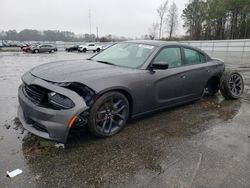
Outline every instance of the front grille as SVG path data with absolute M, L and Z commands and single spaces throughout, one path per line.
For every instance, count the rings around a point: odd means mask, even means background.
M 24 88 L 24 92 L 29 99 L 36 104 L 40 104 L 46 95 L 45 96 L 46 92 L 46 89 L 43 88 L 39 86 L 35 85 L 25 85 Z

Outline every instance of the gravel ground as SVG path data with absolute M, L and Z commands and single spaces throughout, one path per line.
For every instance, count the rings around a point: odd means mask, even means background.
M 92 55 L 92 53 L 83 54 L 60 52 L 52 54 L 25 54 L 21 52 L 1 52 L 0 57 L 0 167 L 0 187 L 126 187 L 208 187 L 233 188 L 250 187 L 250 104 L 250 64 L 241 65 L 231 62 L 228 66 L 240 71 L 243 75 L 245 80 L 245 93 L 241 100 L 227 101 L 222 98 L 220 94 L 212 98 L 204 98 L 198 102 L 153 114 L 149 116 L 129 122 L 128 126 L 119 134 L 107 139 L 98 139 L 94 137 L 86 130 L 73 133 L 69 141 L 64 148 L 57 144 L 34 136 L 23 130 L 16 114 L 18 104 L 17 99 L 17 88 L 21 82 L 20 77 L 23 73 L 35 66 L 46 62 L 69 59 L 84 59 Z M 22 169 L 24 173 L 12 179 L 6 177 L 6 172 L 18 168 Z

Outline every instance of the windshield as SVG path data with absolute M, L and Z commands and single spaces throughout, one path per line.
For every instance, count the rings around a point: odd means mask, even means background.
M 107 49 L 101 53 L 93 57 L 92 60 L 99 62 L 105 62 L 109 64 L 110 64 L 132 68 L 137 68 L 141 66 L 146 60 L 153 51 L 154 51 L 155 47 L 150 45 L 131 43 L 120 43 L 115 45 L 114 45 Z

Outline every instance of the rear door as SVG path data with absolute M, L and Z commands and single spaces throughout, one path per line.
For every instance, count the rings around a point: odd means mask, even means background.
M 88 44 L 88 50 L 95 50 L 95 44 L 91 43 L 92 44 Z
M 46 52 L 47 50 L 47 45 L 41 45 L 39 51 L 42 52 Z
M 203 94 L 206 83 L 210 75 L 210 71 L 208 66 L 207 65 L 207 60 L 206 55 L 197 50 L 193 49 L 194 48 L 183 47 L 182 50 L 183 55 L 184 59 L 184 63 L 183 68 L 186 71 L 182 74 L 185 78 L 185 84 L 183 88 L 185 93 L 190 96 L 190 99 L 199 97 Z

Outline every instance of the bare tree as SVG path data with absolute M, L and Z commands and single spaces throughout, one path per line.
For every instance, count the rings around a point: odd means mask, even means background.
M 157 33 L 159 26 L 159 24 L 157 23 L 153 23 L 150 29 L 149 30 L 149 36 L 151 40 L 154 40 L 157 36 L 158 33 Z
M 162 30 L 163 22 L 165 17 L 166 11 L 167 13 L 167 8 L 168 0 L 164 0 L 166 1 L 162 3 L 157 10 L 157 12 L 159 16 L 160 20 L 159 27 L 159 39 L 161 39 L 162 35 Z
M 173 2 L 169 10 L 168 17 L 166 20 L 167 24 L 167 31 L 169 35 L 169 40 L 171 40 L 173 35 L 176 30 L 178 26 L 178 15 L 177 11 L 178 11 L 176 4 Z

